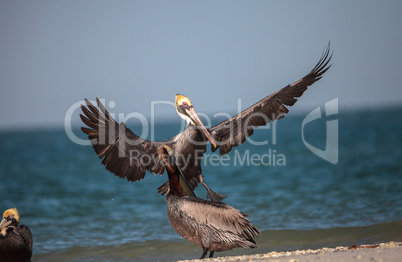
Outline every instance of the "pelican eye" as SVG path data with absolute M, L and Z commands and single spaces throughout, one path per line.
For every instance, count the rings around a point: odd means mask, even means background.
M 12 213 L 10 216 L 9 214 L 9 219 L 14 219 L 14 215 Z
M 182 106 L 187 107 L 188 107 L 188 103 L 186 102 L 182 102 Z

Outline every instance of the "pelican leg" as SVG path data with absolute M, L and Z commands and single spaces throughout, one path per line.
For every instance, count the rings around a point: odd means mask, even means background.
M 200 183 L 206 188 L 207 192 L 207 199 L 211 199 L 209 200 L 217 202 L 222 202 L 222 200 L 226 198 L 226 196 L 218 193 L 211 190 L 204 181 L 203 178 L 203 177 L 200 173 L 199 177 Z
M 204 259 L 208 251 L 209 251 L 207 247 L 206 249 L 204 246 L 203 251 L 203 252 L 200 258 L 200 259 Z
M 210 258 L 212 258 L 214 253 L 214 251 L 210 251 L 209 259 Z

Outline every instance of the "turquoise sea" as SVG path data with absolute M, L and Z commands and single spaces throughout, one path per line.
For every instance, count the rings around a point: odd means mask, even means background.
M 209 150 L 203 163 L 203 173 L 208 184 L 213 190 L 228 196 L 225 202 L 250 215 L 250 219 L 263 233 L 256 241 L 259 249 L 238 249 L 214 254 L 221 256 L 337 246 L 342 245 L 370 244 L 388 241 L 402 241 L 402 124 L 401 120 L 402 108 L 376 109 L 370 110 L 346 111 L 334 116 L 313 121 L 304 127 L 304 139 L 316 148 L 325 149 L 326 120 L 338 120 L 339 132 L 338 163 L 333 164 L 317 156 L 305 146 L 301 133 L 303 120 L 306 115 L 289 115 L 268 128 L 258 129 L 248 142 L 238 147 L 222 160 Z M 167 219 L 165 199 L 157 193 L 156 188 L 167 180 L 166 174 L 159 176 L 148 173 L 143 181 L 134 183 L 123 180 L 106 171 L 91 147 L 76 144 L 69 139 L 64 128 L 33 130 L 0 130 L 0 213 L 11 207 L 17 207 L 21 215 L 21 222 L 31 229 L 34 239 L 34 250 L 33 261 L 166 261 L 197 258 L 201 255 L 201 249 L 187 242 L 174 232 Z M 163 122 L 155 127 L 157 140 L 169 138 L 180 130 L 180 124 Z M 198 187 L 195 192 L 200 197 L 205 197 L 206 193 L 202 187 Z M 77 126 L 73 133 L 80 138 L 85 138 Z M 256 145 L 252 143 L 268 141 L 268 144 Z M 137 131 L 142 129 L 134 126 L 133 130 Z

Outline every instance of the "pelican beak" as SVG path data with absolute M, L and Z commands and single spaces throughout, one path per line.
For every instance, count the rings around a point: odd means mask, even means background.
M 178 171 L 179 171 L 179 182 L 181 187 L 186 195 L 190 197 L 196 197 L 195 193 L 193 191 L 189 185 L 186 179 L 181 170 L 177 165 L 176 159 L 173 152 L 172 148 L 166 145 L 162 146 L 165 148 L 168 154 L 169 158 L 169 163 L 176 166 Z
M 8 226 L 13 223 L 13 220 L 11 219 L 5 218 L 4 217 L 0 223 L 0 229 L 3 228 L 7 227 Z
M 212 145 L 216 148 L 216 143 L 215 141 L 209 132 L 205 127 L 198 116 L 193 107 L 192 106 L 184 109 L 187 114 L 193 122 L 204 134 L 206 138 L 210 141 Z
M 159 148 L 159 156 L 161 160 L 165 162 L 166 169 L 173 170 L 169 172 L 174 172 L 174 167 L 176 167 L 178 172 L 179 179 L 179 183 L 185 194 L 190 197 L 196 197 L 195 193 L 193 191 L 189 185 L 185 177 L 180 169 L 177 165 L 175 156 L 173 151 L 172 148 L 167 145 L 164 145 Z M 165 159 L 163 158 L 166 157 Z
M 187 181 L 179 167 L 177 167 L 177 168 L 179 172 L 179 182 L 181 187 L 186 195 L 190 197 L 196 197 L 195 193 L 193 191 L 189 185 Z

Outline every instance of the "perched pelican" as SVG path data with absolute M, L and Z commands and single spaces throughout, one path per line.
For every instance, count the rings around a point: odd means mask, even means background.
M 206 200 L 195 197 L 187 197 L 186 190 L 192 190 L 180 181 L 180 172 L 175 163 L 175 158 L 172 149 L 168 146 L 164 145 L 159 148 L 159 155 L 165 165 L 168 174 L 170 189 L 166 196 L 168 218 L 174 230 L 180 235 L 188 241 L 202 248 L 203 252 L 201 258 L 202 260 L 206 255 L 209 250 L 211 258 L 215 252 L 229 250 L 237 247 L 252 248 L 257 248 L 254 238 L 260 234 L 259 230 L 253 225 L 249 221 L 244 213 L 224 203 Z
M 163 141 L 152 141 L 141 138 L 128 129 L 125 124 L 116 122 L 97 98 L 98 109 L 85 98 L 86 106 L 81 106 L 84 115 L 80 115 L 81 119 L 90 128 L 82 127 L 82 131 L 87 134 L 96 152 L 107 170 L 122 178 L 132 181 L 138 181 L 144 178 L 146 171 L 157 174 L 163 174 L 165 167 L 157 156 L 157 148 L 162 145 L 168 145 L 173 149 L 177 162 L 192 190 L 196 187 L 198 183 L 202 183 L 207 190 L 207 198 L 216 201 L 221 201 L 225 196 L 215 192 L 208 188 L 203 179 L 201 167 L 201 159 L 206 150 L 207 142 L 210 141 L 212 151 L 219 149 L 220 155 L 226 155 L 232 148 L 244 143 L 247 137 L 253 134 L 253 128 L 265 125 L 269 122 L 284 117 L 288 110 L 285 106 L 292 106 L 308 87 L 320 79 L 330 67 L 329 63 L 331 59 L 329 43 L 327 48 L 317 64 L 306 76 L 295 82 L 264 98 L 255 104 L 235 116 L 208 129 L 205 128 L 196 113 L 190 99 L 182 95 L 176 95 L 175 107 L 178 114 L 189 123 L 187 128 L 173 138 Z M 169 191 L 169 183 L 167 182 L 158 188 L 158 192 L 165 194 Z
M 32 254 L 32 237 L 31 232 L 28 227 L 24 225 L 18 226 L 20 220 L 20 216 L 16 208 L 11 208 L 4 212 L 2 221 L 0 223 L 0 262 L 23 262 L 30 261 Z

